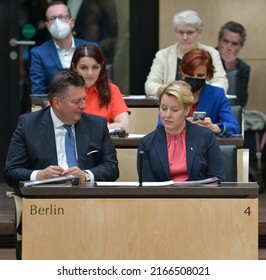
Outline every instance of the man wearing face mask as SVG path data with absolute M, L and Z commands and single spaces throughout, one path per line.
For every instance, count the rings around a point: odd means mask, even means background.
M 46 20 L 45 25 L 49 32 L 52 38 L 41 45 L 31 49 L 31 62 L 30 69 L 31 91 L 32 94 L 47 94 L 48 85 L 52 77 L 59 71 L 66 68 L 70 68 L 70 64 L 75 48 L 82 44 L 92 44 L 98 46 L 98 44 L 93 42 L 89 42 L 73 37 L 71 32 L 74 26 L 75 19 L 71 17 L 71 12 L 68 6 L 67 6 L 61 1 L 56 1 L 49 4 L 46 10 Z
M 232 111 L 228 100 L 224 93 L 224 90 L 220 87 L 214 86 L 206 83 L 206 81 L 212 78 L 215 71 L 213 64 L 211 55 L 206 51 L 202 49 L 194 49 L 185 54 L 180 65 L 180 77 L 189 84 L 193 93 L 194 102 L 188 114 L 187 119 L 199 125 L 207 127 L 213 131 L 217 135 L 223 136 L 240 133 L 240 127 Z M 206 112 L 206 116 L 205 119 L 193 120 L 193 114 L 197 111 Z M 161 121 L 159 118 L 158 125 L 161 125 Z

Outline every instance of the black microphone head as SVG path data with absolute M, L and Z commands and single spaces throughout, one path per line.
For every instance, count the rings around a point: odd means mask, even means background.
M 144 151 L 140 150 L 139 153 L 139 186 L 142 186 L 143 180 L 143 174 L 142 176 L 143 172 L 143 163 Z

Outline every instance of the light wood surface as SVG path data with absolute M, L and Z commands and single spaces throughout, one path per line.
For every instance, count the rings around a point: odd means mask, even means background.
M 237 181 L 240 182 L 249 182 L 249 149 L 238 149 L 237 152 Z
M 150 107 L 142 108 L 132 108 L 134 107 L 130 108 L 131 112 L 130 119 L 130 133 L 133 134 L 146 134 L 151 132 L 156 129 L 157 124 L 158 120 L 159 112 L 158 108 L 148 108 Z
M 124 148 L 116 148 L 117 152 L 117 156 L 119 164 L 120 176 L 117 181 L 123 182 L 124 181 L 133 182 L 138 181 L 137 164 L 137 145 L 136 147 Z M 237 149 L 237 182 L 248 182 L 249 180 L 248 176 L 249 176 L 249 149 Z M 120 142 L 120 143 L 124 141 L 126 144 L 126 140 L 117 138 L 112 140 L 115 142 Z M 134 142 L 134 140 L 131 141 Z M 129 141 L 130 143 L 130 138 Z
M 137 149 L 124 149 L 116 148 L 117 152 L 117 156 L 119 167 L 120 175 L 118 180 L 116 181 L 123 182 L 136 182 L 138 181 L 137 164 Z
M 264 71 L 266 63 L 265 37 L 260 35 L 264 33 L 264 25 L 259 23 L 264 22 L 265 14 L 265 0 L 233 0 L 206 0 L 202 1 L 196 0 L 159 0 L 160 7 L 159 14 L 159 49 L 164 48 L 172 44 L 176 41 L 172 20 L 174 15 L 178 12 L 187 9 L 192 9 L 198 12 L 203 22 L 203 32 L 200 39 L 201 43 L 215 47 L 217 47 L 218 33 L 221 26 L 228 21 L 235 21 L 240 23 L 246 28 L 247 36 L 245 44 L 239 53 L 239 57 L 251 66 L 250 80 L 249 85 L 249 96 L 246 110 L 258 110 L 266 113 L 266 106 L 265 93 L 266 81 Z M 256 18 L 254 21 L 254 14 Z
M 29 199 L 23 198 L 23 225 L 22 258 L 27 259 L 238 259 L 258 259 L 258 198 L 228 199 L 113 199 Z M 47 215 L 38 214 L 34 215 L 32 209 L 47 209 Z M 249 207 L 251 212 L 250 216 L 243 212 Z

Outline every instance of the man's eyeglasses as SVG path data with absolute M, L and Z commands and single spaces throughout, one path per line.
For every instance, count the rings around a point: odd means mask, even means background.
M 198 32 L 196 31 L 189 31 L 185 32 L 181 31 L 176 31 L 176 34 L 181 37 L 183 37 L 185 34 L 187 37 L 191 37 L 196 33 Z
M 69 19 L 69 15 L 59 15 L 57 16 L 52 16 L 48 18 L 47 17 L 47 21 L 50 23 L 52 23 L 57 19 L 58 19 L 62 21 L 67 21 Z

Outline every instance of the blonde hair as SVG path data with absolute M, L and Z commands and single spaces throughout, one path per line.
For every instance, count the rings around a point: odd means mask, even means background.
M 194 100 L 193 93 L 192 93 L 190 85 L 186 82 L 182 80 L 177 80 L 179 81 L 174 81 L 166 85 L 161 86 L 158 88 L 157 95 L 159 99 L 159 105 L 161 102 L 162 96 L 166 94 L 170 96 L 172 96 L 176 97 L 179 102 L 183 105 L 185 109 L 190 108 L 193 104 Z

